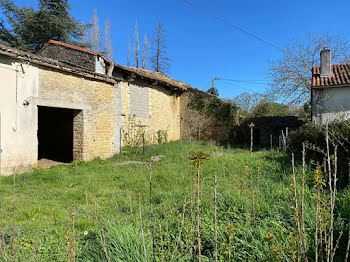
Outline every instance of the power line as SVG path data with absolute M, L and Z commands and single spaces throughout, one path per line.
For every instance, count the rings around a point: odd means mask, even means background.
M 221 78 L 213 78 L 216 80 L 221 80 L 233 82 L 245 83 L 250 84 L 255 84 L 266 85 L 271 83 L 265 82 L 266 83 L 259 82 L 255 82 L 260 80 L 251 81 L 249 80 L 237 80 L 233 79 Z M 262 81 L 264 81 L 263 79 Z
M 255 92 L 253 89 L 245 87 L 234 85 L 230 84 L 230 86 L 224 86 L 224 88 L 229 88 L 233 87 L 240 92 L 242 92 L 242 90 L 250 92 Z
M 284 52 L 284 50 L 271 42 L 268 41 L 263 39 L 262 38 L 251 33 L 239 27 L 224 19 L 197 5 L 187 0 L 181 0 L 196 9 L 228 25 L 245 34 L 249 35 L 249 36 L 254 38 L 277 49 L 282 52 Z

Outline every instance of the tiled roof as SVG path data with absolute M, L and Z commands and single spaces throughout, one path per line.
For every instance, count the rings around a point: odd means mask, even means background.
M 345 63 L 347 64 L 335 64 L 331 66 L 332 73 L 332 77 L 328 77 L 322 78 L 320 76 L 320 68 L 319 66 L 315 67 L 312 68 L 312 87 L 332 87 L 348 85 L 350 86 L 350 63 Z
M 168 86 L 174 87 L 183 90 L 185 90 L 191 86 L 185 83 L 174 79 L 162 73 L 150 71 L 150 70 L 132 67 L 125 66 L 115 63 L 114 62 L 114 66 L 124 71 L 126 71 L 130 73 L 134 73 L 136 75 L 140 77 L 145 78 L 152 80 L 157 81 L 161 84 Z M 92 51 L 87 49 L 75 46 L 61 42 L 53 40 L 51 40 L 41 48 L 37 53 L 39 55 L 45 48 L 51 44 L 62 46 L 76 50 L 94 55 L 103 57 L 104 59 L 110 63 L 113 63 L 105 57 L 101 53 Z
M 80 47 L 72 45 L 58 41 L 54 40 L 49 40 L 49 42 L 44 45 L 37 53 L 39 55 L 48 45 L 52 44 L 62 46 L 73 49 L 78 50 L 82 52 L 83 52 L 98 56 L 104 56 L 101 53 L 93 51 Z
M 138 76 L 152 80 L 157 81 L 162 84 L 169 86 L 171 86 L 182 90 L 186 90 L 191 87 L 190 86 L 189 84 L 176 80 L 164 74 L 159 72 L 155 72 L 145 69 L 138 68 L 125 66 L 121 65 L 115 63 L 115 66 L 123 70 L 133 73 Z
M 104 74 L 95 73 L 88 70 L 77 67 L 60 62 L 60 61 L 44 57 L 34 54 L 23 51 L 1 44 L 0 45 L 0 54 L 20 59 L 21 60 L 31 62 L 40 65 L 65 71 L 65 72 L 69 72 L 83 76 L 113 83 L 117 80 Z

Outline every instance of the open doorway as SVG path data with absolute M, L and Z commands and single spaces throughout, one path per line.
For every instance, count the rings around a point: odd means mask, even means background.
M 77 114 L 77 110 L 59 108 L 40 106 L 38 106 L 38 160 L 45 159 L 58 162 L 68 163 L 73 161 L 74 135 L 74 118 Z

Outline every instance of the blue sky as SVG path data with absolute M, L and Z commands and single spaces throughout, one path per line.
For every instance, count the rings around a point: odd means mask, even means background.
M 211 76 L 241 80 L 263 80 L 268 83 L 267 70 L 269 60 L 278 59 L 282 55 L 280 51 L 268 45 L 248 36 L 217 20 L 198 11 L 181 0 L 78 0 L 69 0 L 72 7 L 71 14 L 86 24 L 90 21 L 93 8 L 97 10 L 102 28 L 106 16 L 111 18 L 112 36 L 116 62 L 126 64 L 127 59 L 128 39 L 132 39 L 136 21 L 138 22 L 141 40 L 145 34 L 150 37 L 157 23 L 163 23 L 167 32 L 168 55 L 172 60 L 171 76 L 179 80 L 186 82 L 199 89 L 206 90 L 211 86 Z M 348 17 L 350 10 L 350 1 L 346 0 L 333 1 L 317 0 L 247 0 L 243 1 L 225 0 L 189 0 L 238 26 L 278 46 L 282 47 L 292 41 L 304 38 L 307 33 L 324 33 L 337 34 L 349 39 L 350 31 L 350 25 Z M 225 81 L 215 81 L 221 97 L 231 98 L 245 91 L 252 91 L 263 92 L 267 85 L 232 83 Z M 37 1 L 31 0 L 16 0 L 16 4 L 35 5 Z

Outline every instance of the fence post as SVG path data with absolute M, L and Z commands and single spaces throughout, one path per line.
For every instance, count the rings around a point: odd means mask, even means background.
M 272 152 L 273 148 L 273 137 L 271 133 L 270 135 L 270 149 Z
M 280 152 L 281 150 L 281 141 L 282 139 L 280 134 L 279 139 L 279 148 L 278 146 L 279 150 Z
M 282 136 L 283 151 L 286 152 L 287 150 L 287 140 L 283 130 L 281 130 Z
M 145 131 L 144 131 L 142 136 L 143 142 L 142 140 L 143 146 L 143 155 L 145 152 Z
M 2 161 L 1 163 L 2 157 L 2 145 L 1 141 L 2 143 L 1 136 L 2 132 L 1 125 L 2 124 L 1 119 L 1 111 L 0 114 L 0 176 L 2 173 Z
M 253 130 L 254 126 L 255 126 L 253 122 L 252 121 L 249 125 L 250 131 L 250 153 L 252 156 L 253 148 L 253 141 L 254 137 Z
M 182 116 L 180 119 L 180 145 L 182 145 Z

